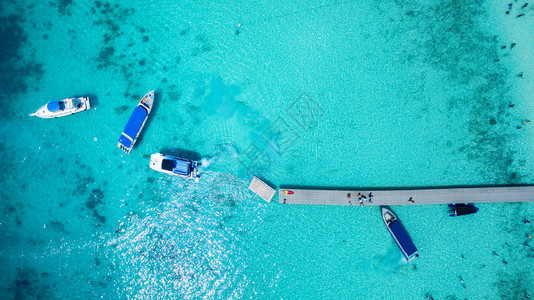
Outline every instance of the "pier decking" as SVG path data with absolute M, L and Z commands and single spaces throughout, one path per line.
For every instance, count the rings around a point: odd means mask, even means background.
M 249 186 L 249 189 L 266 201 L 270 202 L 275 193 L 275 190 L 255 176 L 254 176 Z
M 335 205 L 408 205 L 435 204 L 467 203 L 506 202 L 534 202 L 534 186 L 511 186 L 509 187 L 480 187 L 420 189 L 362 190 L 342 190 L 320 189 L 290 188 L 285 188 L 281 187 L 279 193 L 279 203 L 296 204 Z M 286 194 L 282 191 L 290 191 L 294 194 Z

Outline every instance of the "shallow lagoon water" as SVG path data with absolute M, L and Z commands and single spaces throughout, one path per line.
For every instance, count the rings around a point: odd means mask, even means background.
M 530 32 L 534 25 L 532 7 L 515 1 L 508 16 L 508 3 L 424 1 L 403 4 L 391 1 L 377 3 L 337 2 L 236 2 L 221 4 L 202 2 L 50 2 L 41 4 L 4 1 L 0 9 L 1 37 L 10 43 L 2 51 L 1 106 L 5 112 L 1 129 L 2 175 L 1 259 L 5 270 L 0 292 L 8 298 L 27 297 L 182 298 L 426 298 L 523 298 L 533 293 L 532 222 L 533 204 L 481 204 L 479 214 L 463 218 L 449 218 L 445 206 L 418 206 L 393 208 L 409 231 L 422 256 L 407 265 L 384 226 L 377 208 L 290 206 L 264 202 L 246 189 L 253 174 L 261 176 L 275 184 L 340 187 L 402 187 L 505 184 L 533 184 L 533 126 L 522 121 L 534 119 L 533 62 L 529 57 L 534 45 Z M 148 168 L 149 154 L 162 151 L 204 161 L 203 178 L 198 184 L 154 172 Z M 129 157 L 115 146 L 135 104 L 149 89 L 156 89 L 155 107 L 141 137 Z M 48 101 L 76 95 L 88 95 L 96 109 L 60 119 L 42 120 L 26 116 Z

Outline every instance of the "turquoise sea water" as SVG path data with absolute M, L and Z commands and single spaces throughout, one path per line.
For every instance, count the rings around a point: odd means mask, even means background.
M 445 206 L 394 207 L 418 248 L 421 256 L 408 265 L 386 230 L 377 207 L 292 206 L 265 202 L 246 189 L 253 175 L 261 176 L 273 184 L 336 187 L 406 187 L 511 184 L 534 184 L 534 124 L 522 122 L 534 119 L 533 5 L 492 1 L 366 1 L 236 1 L 215 4 L 205 1 L 57 1 L 39 2 L 1 1 L 0 32 L 3 43 L 0 66 L 2 122 L 0 129 L 1 179 L 0 258 L 3 268 L 0 290 L 1 298 L 139 298 L 384 299 L 526 299 L 534 294 L 534 246 L 528 236 L 534 234 L 533 203 L 481 204 L 479 214 L 461 218 L 449 218 Z M 128 157 L 117 148 L 117 140 L 138 100 L 151 89 L 156 89 L 155 106 L 140 139 Z M 198 183 L 157 173 L 148 168 L 149 155 L 156 152 L 175 154 L 203 161 L 202 180 Z M 64 118 L 48 120 L 27 117 L 47 101 L 88 94 L 95 109 Z

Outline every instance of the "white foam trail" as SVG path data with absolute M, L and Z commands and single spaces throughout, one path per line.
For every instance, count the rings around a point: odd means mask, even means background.
M 201 168 L 204 170 L 206 170 L 211 164 L 216 162 L 217 161 L 217 157 L 205 157 L 200 160 L 201 165 L 200 169 Z

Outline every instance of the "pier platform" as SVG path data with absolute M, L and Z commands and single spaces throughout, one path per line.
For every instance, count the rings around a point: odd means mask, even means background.
M 279 202 L 287 204 L 343 205 L 367 206 L 370 205 L 412 205 L 435 204 L 468 203 L 515 202 L 534 202 L 534 186 L 501 186 L 497 187 L 473 187 L 451 188 L 407 189 L 379 189 L 375 190 L 369 189 L 362 190 L 350 189 L 325 189 L 287 188 L 281 187 L 279 191 Z
M 266 201 L 269 203 L 275 194 L 275 190 L 271 187 L 259 179 L 258 177 L 254 176 L 249 186 L 249 189 Z

